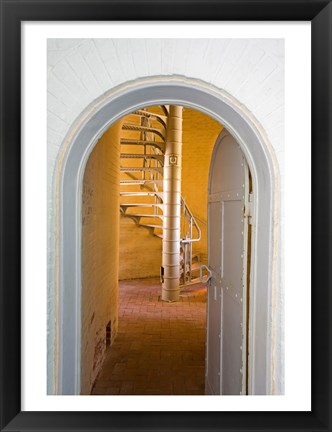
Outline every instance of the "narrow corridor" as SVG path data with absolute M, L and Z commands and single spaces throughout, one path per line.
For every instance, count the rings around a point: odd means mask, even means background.
M 119 285 L 119 323 L 118 334 L 106 357 L 103 367 L 95 383 L 92 394 L 97 395 L 204 395 L 204 390 L 206 319 L 206 286 L 202 284 L 187 287 L 182 291 L 180 301 L 176 303 L 168 303 L 160 301 L 160 282 L 157 278 L 122 281 Z

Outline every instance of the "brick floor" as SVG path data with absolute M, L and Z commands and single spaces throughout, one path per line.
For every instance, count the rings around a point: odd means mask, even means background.
M 92 394 L 103 395 L 204 395 L 204 384 L 206 321 L 206 288 L 203 284 L 188 287 L 181 292 L 181 301 L 174 303 L 168 303 L 160 301 L 161 286 L 158 279 L 143 279 L 139 280 L 121 281 L 119 289 L 119 325 L 118 334 L 106 357 L 103 367 L 95 383 Z

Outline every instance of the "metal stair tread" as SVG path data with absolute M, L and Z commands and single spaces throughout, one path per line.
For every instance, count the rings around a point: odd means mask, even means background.
M 193 279 L 192 278 L 191 283 L 201 283 L 201 281 L 199 277 Z
M 163 180 L 120 180 L 120 185 L 126 185 L 130 186 L 135 185 L 156 184 L 163 184 Z
M 163 168 L 161 167 L 120 167 L 120 172 L 142 172 L 142 171 L 146 172 L 151 171 L 156 171 L 162 174 L 163 172 Z
M 121 207 L 154 207 L 156 206 L 161 207 L 164 205 L 160 204 L 150 203 L 149 204 L 145 203 L 126 203 L 124 204 L 120 204 Z
M 153 154 L 127 153 L 121 153 L 120 156 L 120 158 L 138 158 L 151 159 L 155 159 L 164 160 L 164 155 L 160 154 Z
M 201 268 L 199 267 L 203 264 L 200 262 L 195 262 L 197 263 L 193 263 L 191 266 L 191 271 L 198 270 Z
M 120 140 L 120 144 L 123 145 L 136 145 L 140 146 L 144 145 L 144 146 L 148 145 L 150 146 L 159 148 L 162 152 L 163 151 L 165 146 L 163 142 L 154 141 L 148 140 L 143 140 L 133 139 L 121 138 Z
M 202 282 L 201 281 L 199 277 L 197 278 L 191 279 L 191 281 L 189 282 L 184 283 L 186 284 L 181 284 L 180 287 L 180 289 L 182 289 L 186 288 L 191 285 L 194 285 L 202 283 L 202 284 L 204 283 Z
M 125 215 L 130 216 L 142 218 L 161 218 L 162 220 L 163 216 L 164 215 L 157 214 L 159 215 L 151 214 L 129 214 L 129 213 Z
M 140 226 L 152 228 L 158 228 L 162 229 L 164 227 L 161 225 L 155 224 L 151 224 L 139 223 Z
M 130 197 L 135 196 L 155 196 L 153 195 L 163 196 L 163 192 L 154 192 L 156 191 L 150 192 L 143 192 L 139 191 L 141 192 L 120 192 L 120 196 L 126 196 Z

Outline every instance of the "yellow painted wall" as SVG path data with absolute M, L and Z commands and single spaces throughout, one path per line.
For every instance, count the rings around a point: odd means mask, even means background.
M 125 279 L 140 278 L 158 276 L 160 271 L 162 252 L 162 240 L 156 236 L 152 235 L 149 229 L 142 227 L 138 227 L 132 219 L 121 216 L 120 221 L 120 267 L 119 276 L 120 280 Z
M 106 325 L 110 320 L 112 329 L 112 340 L 115 336 L 117 331 L 118 274 L 119 240 L 119 162 L 121 121 L 107 131 L 101 138 L 90 155 L 85 171 L 83 183 L 82 224 L 82 331 L 81 354 L 81 394 L 89 394 L 104 359 L 106 350 Z
M 208 180 L 211 158 L 214 145 L 222 127 L 219 123 L 210 117 L 196 110 L 184 108 L 183 117 L 183 142 L 182 165 L 182 195 L 194 216 L 198 218 L 197 221 L 201 229 L 202 235 L 202 241 L 193 244 L 193 250 L 200 253 L 203 261 L 207 261 L 207 210 L 208 188 Z

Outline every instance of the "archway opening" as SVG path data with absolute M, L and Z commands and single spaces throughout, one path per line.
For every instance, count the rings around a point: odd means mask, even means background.
M 93 394 L 204 394 L 206 321 L 206 284 L 200 282 L 199 272 L 201 264 L 208 265 L 207 224 L 207 199 L 210 162 L 214 144 L 223 127 L 209 116 L 191 108 L 183 107 L 181 147 L 181 198 L 178 222 L 171 220 L 171 239 L 178 227 L 178 257 L 174 259 L 171 250 L 172 271 L 178 270 L 179 304 L 166 304 L 162 302 L 163 260 L 171 255 L 163 252 L 164 226 L 169 227 L 164 214 L 164 182 L 170 173 L 164 173 L 165 153 L 165 136 L 167 124 L 167 107 L 155 106 L 141 109 L 124 117 L 103 134 L 91 153 L 86 165 L 83 181 L 82 214 L 82 328 L 81 393 L 89 394 L 93 385 Z M 108 321 L 112 321 L 112 349 L 106 352 L 108 332 L 104 330 Z M 119 296 L 117 292 L 116 278 L 117 271 L 119 280 Z M 119 224 L 117 218 L 118 209 L 120 216 Z
M 252 307 L 255 318 L 252 325 L 253 343 L 258 336 L 260 344 L 253 346 L 252 369 L 252 381 L 249 385 L 251 394 L 268 394 L 271 380 L 270 360 L 269 319 L 270 312 L 267 301 L 271 290 L 271 242 L 273 235 L 270 210 L 273 205 L 273 169 L 263 140 L 255 127 L 250 121 L 237 111 L 230 101 L 214 93 L 190 84 L 181 82 L 173 84 L 157 83 L 135 87 L 118 94 L 97 108 L 80 129 L 71 143 L 66 156 L 62 171 L 61 196 L 62 218 L 60 222 L 61 241 L 60 278 L 60 314 L 59 341 L 59 393 L 64 394 L 79 394 L 81 386 L 80 366 L 81 340 L 81 267 L 81 256 L 82 234 L 80 225 L 82 181 L 88 157 L 97 140 L 109 126 L 119 120 L 124 115 L 145 106 L 152 106 L 158 103 L 183 105 L 193 108 L 198 108 L 202 111 L 209 114 L 221 124 L 225 124 L 227 128 L 237 139 L 247 159 L 252 172 L 253 183 L 257 188 L 256 214 L 266 228 L 265 235 L 256 240 L 255 249 L 256 257 L 255 262 L 256 268 L 253 298 L 257 299 L 257 292 L 260 296 L 260 301 L 265 307 L 257 314 L 257 304 L 253 303 Z M 255 333 L 258 321 L 261 325 L 259 335 Z

